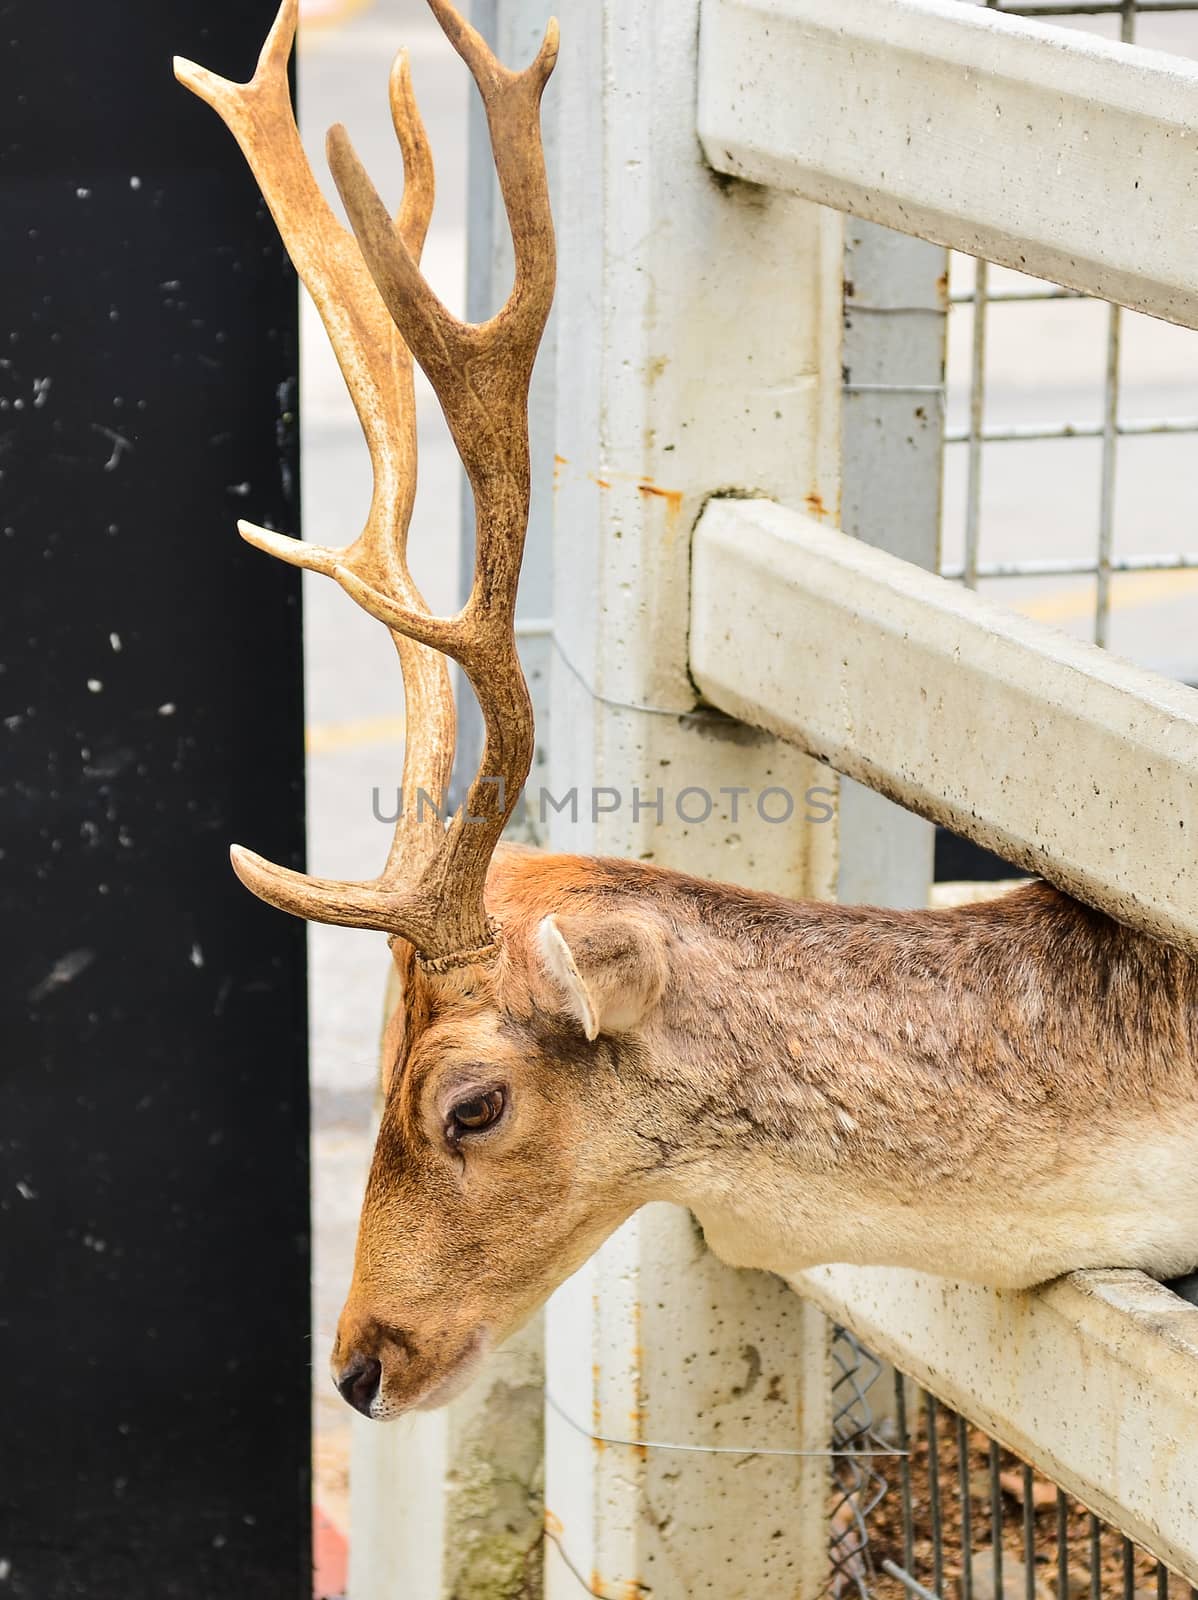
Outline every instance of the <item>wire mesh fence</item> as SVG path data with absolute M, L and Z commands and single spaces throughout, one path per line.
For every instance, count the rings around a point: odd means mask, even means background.
M 1197 1590 L 991 1437 L 906 1377 L 880 1362 L 849 1330 L 835 1328 L 832 1341 L 835 1444 L 839 1450 L 830 1495 L 830 1595 L 863 1600 L 1138 1600 L 1198 1600 Z
M 830 1517 L 830 1553 L 834 1592 L 867 1595 L 872 1566 L 869 1520 L 888 1493 L 889 1481 L 878 1469 L 877 1449 L 889 1447 L 878 1438 L 870 1393 L 882 1373 L 882 1364 L 845 1329 L 835 1328 L 830 1347 L 832 1367 L 832 1447 L 839 1453 L 834 1460 Z
M 1156 548 L 1119 549 L 1119 474 L 1125 440 L 1159 440 L 1198 433 L 1198 392 L 1166 397 L 1189 402 L 1174 410 L 1171 405 L 1143 415 L 1129 415 L 1124 404 L 1124 371 L 1129 320 L 1136 325 L 1145 322 L 1114 305 L 960 256 L 953 261 L 950 294 L 950 341 L 965 335 L 969 353 L 956 405 L 963 417 L 945 428 L 946 478 L 963 479 L 960 554 L 944 564 L 942 573 L 975 588 L 986 581 L 1088 576 L 1094 580 L 1091 607 L 1092 637 L 1100 646 L 1111 643 L 1112 580 L 1118 574 L 1177 573 L 1198 568 L 1198 550 L 1167 542 Z M 1052 414 L 1052 403 L 1034 420 L 1000 421 L 991 418 L 989 377 L 995 309 L 1001 309 L 1007 338 L 1020 337 L 1008 318 L 1049 303 L 1084 302 L 1103 318 L 1100 399 L 1096 415 Z M 1074 504 L 1093 503 L 1093 539 L 1089 550 L 1037 550 L 1035 554 L 990 554 L 985 548 L 984 486 L 988 475 L 1008 474 L 1011 464 L 998 458 L 1000 448 L 1064 441 L 1094 441 L 1097 451 L 1076 452 L 1060 470 L 1075 482 Z M 1198 54 L 1198 0 L 1048 0 L 1027 5 L 999 0 L 969 0 L 1006 15 L 1052 21 L 1102 32 L 1130 43 L 1145 42 L 1157 47 Z M 1140 19 L 1164 19 L 1167 13 L 1171 31 L 1145 38 Z M 1188 348 L 1186 330 L 1170 329 L 1176 348 Z M 1177 455 L 1171 464 L 1178 477 L 1187 477 Z M 964 455 L 963 471 L 952 459 L 957 451 Z M 1043 373 L 1051 396 L 1053 373 Z M 1097 495 L 1087 479 L 1097 477 Z

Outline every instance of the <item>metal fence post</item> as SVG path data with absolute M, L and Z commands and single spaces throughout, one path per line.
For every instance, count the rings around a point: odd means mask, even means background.
M 846 218 L 844 325 L 841 526 L 843 531 L 934 572 L 939 564 L 948 260 L 945 249 L 856 218 Z M 841 784 L 838 898 L 847 904 L 926 906 L 932 876 L 934 831 L 930 824 L 862 785 L 845 778 Z M 878 662 L 880 680 L 886 663 Z

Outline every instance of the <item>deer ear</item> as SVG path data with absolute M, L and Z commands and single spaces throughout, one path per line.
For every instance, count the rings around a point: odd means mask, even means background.
M 667 967 L 664 936 L 659 928 L 638 918 L 611 916 L 598 918 L 580 915 L 557 918 L 549 914 L 537 926 L 536 945 L 543 969 L 552 982 L 558 1009 L 562 1003 L 592 1042 L 601 1033 L 622 1033 L 636 1028 L 660 999 L 666 983 Z

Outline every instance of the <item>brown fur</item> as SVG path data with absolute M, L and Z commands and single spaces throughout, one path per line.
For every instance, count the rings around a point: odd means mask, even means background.
M 365 1200 L 354 1276 L 333 1358 L 336 1372 L 360 1354 L 383 1362 L 379 1416 L 442 1399 L 480 1351 L 506 1336 L 636 1208 L 652 1198 L 691 1203 L 725 1257 L 781 1270 L 818 1259 L 826 1236 L 865 1259 L 893 1260 L 1008 1282 L 1032 1281 L 1069 1266 L 1138 1264 L 1175 1271 L 1198 1262 L 1198 1191 L 1191 1238 L 1189 1188 L 1175 1200 L 1171 1139 L 1198 1129 L 1198 964 L 1037 882 L 989 902 L 944 911 L 906 912 L 800 903 L 630 862 L 542 856 L 509 849 L 493 865 L 487 904 L 503 927 L 499 959 L 430 977 L 396 941 L 404 1004 L 391 1041 L 395 1061 Z M 564 990 L 538 954 L 538 928 L 553 915 L 594 1002 L 618 1020 L 589 1042 Z M 447 1147 L 444 1115 L 453 1095 L 499 1087 L 509 1098 L 504 1121 L 477 1142 Z M 1126 1180 L 1117 1164 L 1129 1138 L 1149 1151 Z M 980 1216 L 996 1230 L 970 1255 Z M 1000 1232 L 1025 1223 L 1028 1237 L 1007 1247 Z M 1154 1139 L 1162 1148 L 1160 1190 L 1153 1189 Z

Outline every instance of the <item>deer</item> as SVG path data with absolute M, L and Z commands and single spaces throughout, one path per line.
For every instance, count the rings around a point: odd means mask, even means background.
M 216 110 L 239 142 L 328 333 L 362 425 L 374 472 L 374 497 L 357 540 L 336 550 L 241 522 L 241 537 L 283 562 L 329 576 L 392 635 L 407 703 L 403 794 L 445 792 L 457 738 L 447 660 L 458 662 L 479 700 L 486 737 L 465 802 L 448 820 L 436 808 L 403 807 L 380 876 L 356 883 L 306 876 L 233 845 L 231 862 L 242 883 L 267 904 L 298 917 L 385 934 L 400 996 L 384 1031 L 382 1117 L 366 1185 L 352 1277 L 331 1356 L 332 1381 L 356 1410 L 380 1421 L 451 1400 L 485 1359 L 642 1204 L 663 1200 L 689 1207 L 724 1262 L 788 1275 L 824 1261 L 897 1266 L 1017 1290 L 1081 1267 L 1136 1267 L 1165 1278 L 1198 1265 L 1198 961 L 1039 881 L 955 909 L 897 910 L 788 900 L 641 862 L 544 853 L 501 842 L 533 757 L 533 718 L 514 638 L 515 599 L 530 505 L 528 384 L 555 288 L 555 245 L 539 110 L 559 44 L 553 20 L 532 63 L 519 72 L 504 67 L 448 0 L 427 1 L 480 91 L 516 257 L 511 297 L 488 322 L 462 323 L 435 296 L 418 265 L 435 193 L 432 162 L 403 51 L 391 69 L 390 104 L 405 175 L 401 205 L 392 216 L 339 125 L 328 133 L 327 157 L 351 227 L 346 231 L 323 198 L 299 142 L 286 77 L 299 0 L 283 0 L 251 81 L 239 85 L 177 60 L 179 80 Z M 474 494 L 476 550 L 471 592 L 456 617 L 431 615 L 410 573 L 406 548 L 417 467 L 413 359 L 430 378 Z

